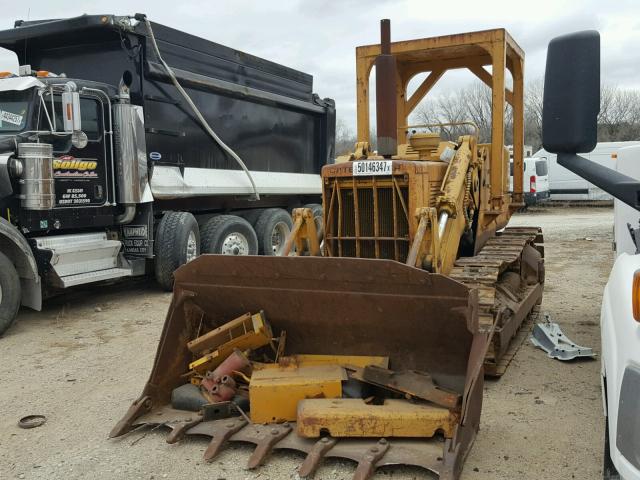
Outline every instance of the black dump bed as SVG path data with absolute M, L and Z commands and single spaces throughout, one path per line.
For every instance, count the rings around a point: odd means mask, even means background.
M 334 153 L 335 119 L 334 101 L 313 95 L 313 79 L 310 75 L 159 24 L 151 23 L 163 59 L 171 66 L 179 80 L 218 135 L 237 152 L 251 170 L 272 172 L 319 173 L 323 164 L 332 162 Z M 144 106 L 148 161 L 157 164 L 185 167 L 235 169 L 240 168 L 206 134 L 184 100 L 177 91 L 155 55 L 145 25 L 126 18 L 110 15 L 85 15 L 69 19 L 17 22 L 15 28 L 0 32 L 0 46 L 15 51 L 21 63 L 70 77 L 98 81 L 117 86 L 124 72 L 128 70 L 135 77 L 131 89 L 132 103 Z

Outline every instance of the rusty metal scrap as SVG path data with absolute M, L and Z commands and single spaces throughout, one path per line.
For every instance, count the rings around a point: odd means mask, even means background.
M 29 415 L 21 418 L 18 422 L 18 427 L 25 429 L 29 429 L 39 427 L 46 423 L 46 417 L 43 415 Z
M 204 378 L 200 386 L 203 393 L 211 403 L 221 402 L 231 400 L 236 395 L 237 387 L 236 382 L 228 375 L 224 375 L 223 377 L 215 378 L 212 376 Z
M 312 453 L 302 465 L 310 472 L 326 457 L 348 458 L 358 463 L 358 478 L 368 478 L 375 469 L 388 464 L 418 465 L 446 478 L 455 478 L 478 429 L 482 391 L 482 355 L 487 339 L 477 328 L 477 293 L 455 281 L 395 262 L 341 258 L 247 257 L 201 256 L 177 272 L 174 296 L 150 378 L 140 397 L 111 432 L 111 436 L 119 436 L 142 425 L 165 425 L 179 432 L 170 439 L 175 442 L 184 435 L 202 434 L 214 437 L 206 452 L 206 458 L 213 458 L 228 442 L 243 441 L 261 445 L 250 464 L 255 465 L 265 460 L 270 451 L 283 448 Z M 185 382 L 184 373 L 193 354 L 185 345 L 199 330 L 200 316 L 191 315 L 181 302 L 194 303 L 210 318 L 235 318 L 243 311 L 265 311 L 276 334 L 287 331 L 286 356 L 304 355 L 365 356 L 372 354 L 392 359 L 393 368 L 399 371 L 415 370 L 431 372 L 436 384 L 463 397 L 451 438 L 444 440 L 439 436 L 422 440 L 389 438 L 389 449 L 372 452 L 380 439 L 329 439 L 322 443 L 317 439 L 304 439 L 295 433 L 296 425 L 255 425 L 240 417 L 204 422 L 201 416 L 172 409 L 168 403 L 171 391 Z M 444 337 L 457 339 L 445 351 L 440 347 Z
M 232 401 L 224 401 L 222 402 L 213 403 L 202 406 L 201 410 L 203 421 L 210 421 L 214 420 L 223 419 L 230 417 L 238 416 L 239 414 L 238 410 Z
M 355 367 L 348 367 L 348 373 L 351 378 L 390 390 L 395 392 L 429 401 L 441 406 L 451 409 L 459 408 L 461 398 L 459 394 L 441 388 L 435 384 L 432 377 L 428 373 L 411 370 L 401 372 L 397 372 L 376 366 L 370 365 L 362 369 Z

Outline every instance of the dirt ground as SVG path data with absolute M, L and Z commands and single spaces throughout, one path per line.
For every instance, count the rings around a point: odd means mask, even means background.
M 120 439 L 108 440 L 107 433 L 141 391 L 150 370 L 171 294 L 160 292 L 149 279 L 79 289 L 47 302 L 43 312 L 22 310 L 17 323 L 0 341 L 0 478 L 67 479 L 126 479 L 201 478 L 234 480 L 293 478 L 303 455 L 276 453 L 266 465 L 253 472 L 243 469 L 252 449 L 247 446 L 229 446 L 215 462 L 206 465 L 201 458 L 208 441 L 204 438 L 189 438 L 176 445 L 165 444 L 163 431 L 137 432 Z M 598 361 L 558 362 L 525 342 L 502 380 L 487 382 L 480 432 L 465 465 L 462 479 L 596 479 L 601 474 L 603 423 Z M 599 311 L 602 291 L 612 264 L 612 210 L 600 208 L 548 208 L 517 215 L 511 225 L 538 225 L 544 228 L 546 251 L 546 282 L 543 310 L 548 311 L 574 342 L 599 350 Z M 354 463 L 327 460 L 315 477 L 323 479 L 350 479 L 355 469 Z M 378 471 L 375 478 L 413 479 L 433 478 L 420 469 L 393 468 Z M 16 421 L 27 414 L 47 415 L 46 425 L 28 431 L 17 428 Z

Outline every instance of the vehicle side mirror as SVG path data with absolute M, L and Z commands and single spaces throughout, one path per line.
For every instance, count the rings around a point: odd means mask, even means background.
M 81 131 L 81 122 L 80 99 L 79 93 L 75 91 L 64 91 L 62 94 L 63 123 L 64 131 L 70 133 Z
M 546 150 L 553 153 L 587 153 L 595 148 L 597 141 L 597 119 L 600 107 L 600 37 L 598 31 L 588 30 L 556 37 L 550 43 L 548 48 L 544 86 L 542 130 L 543 136 L 543 145 Z

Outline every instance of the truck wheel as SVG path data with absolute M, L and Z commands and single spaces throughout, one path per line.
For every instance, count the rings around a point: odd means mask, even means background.
M 0 253 L 0 336 L 14 323 L 20 306 L 21 298 L 21 286 L 19 277 L 13 264 L 4 254 Z
M 205 253 L 231 255 L 256 255 L 258 251 L 258 242 L 256 234 L 250 223 L 246 220 L 240 217 L 233 215 L 219 215 L 206 222 L 202 231 L 202 251 Z
M 191 213 L 185 212 L 166 212 L 158 225 L 154 247 L 155 259 L 155 276 L 157 281 L 163 289 L 170 291 L 173 287 L 174 278 L 173 274 L 176 269 L 194 259 L 200 254 L 200 235 L 197 221 Z
M 290 215 L 285 210 L 278 208 L 271 208 L 263 211 L 259 217 L 255 225 L 255 230 L 258 240 L 258 250 L 259 254 L 271 256 L 279 256 L 284 248 L 285 242 L 293 227 L 293 223 Z
M 324 238 L 323 219 L 323 210 L 322 205 L 318 204 L 308 204 L 303 207 L 308 208 L 312 210 L 312 211 L 318 234 L 318 239 L 321 244 Z

